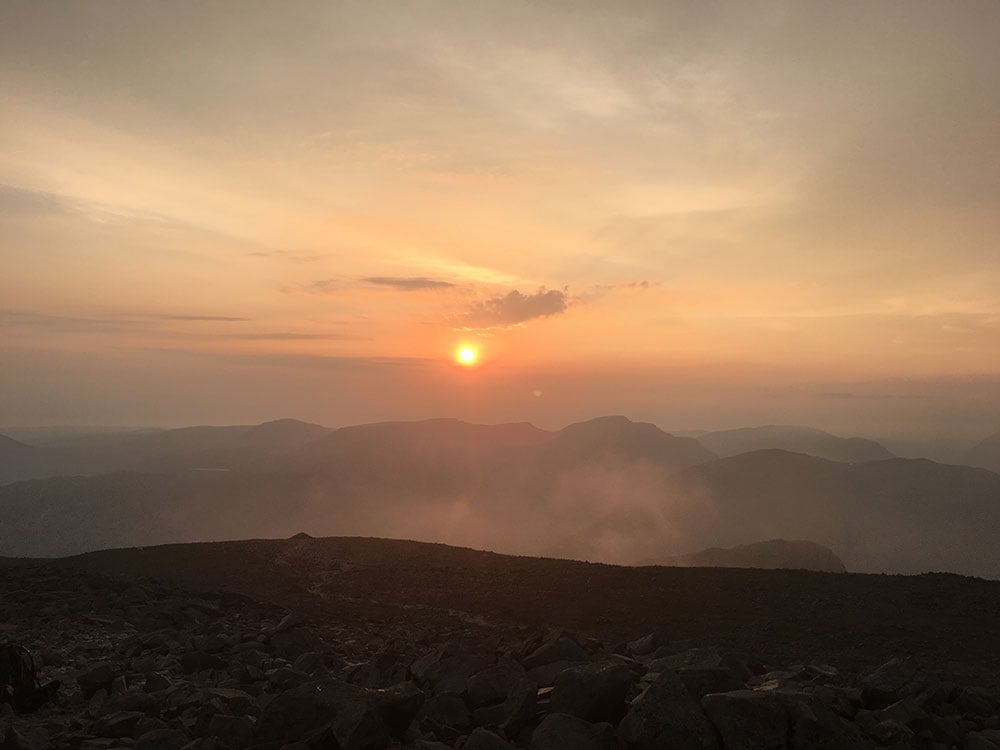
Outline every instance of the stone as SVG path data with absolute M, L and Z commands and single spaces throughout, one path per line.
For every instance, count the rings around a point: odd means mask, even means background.
M 530 750 L 613 750 L 616 743 L 614 728 L 608 723 L 592 724 L 577 717 L 566 714 L 553 713 L 546 716 L 531 735 Z
M 117 738 L 132 737 L 139 722 L 146 715 L 136 711 L 118 711 L 101 717 L 92 725 L 91 732 L 98 737 Z
M 111 664 L 107 662 L 99 662 L 77 677 L 77 682 L 80 687 L 85 699 L 91 698 L 97 691 L 102 690 L 110 692 L 111 686 L 118 673 Z
M 146 675 L 144 687 L 145 692 L 149 693 L 158 692 L 169 689 L 173 684 L 169 677 L 162 673 L 158 672 L 152 672 Z
M 567 635 L 557 635 L 541 645 L 524 658 L 523 665 L 528 670 L 555 662 L 585 662 L 589 660 L 589 654 L 573 639 Z
M 199 651 L 189 651 L 179 656 L 179 662 L 183 671 L 187 674 L 192 674 L 211 669 L 221 670 L 226 668 L 227 664 L 223 659 L 218 656 Z
M 720 666 L 720 667 L 683 668 L 676 671 L 685 686 L 695 699 L 699 699 L 710 693 L 728 692 L 743 689 L 746 684 L 729 668 Z
M 428 718 L 437 725 L 459 729 L 465 729 L 471 726 L 471 715 L 465 702 L 458 693 L 444 693 L 428 698 L 424 703 L 419 713 L 420 719 Z
M 668 645 L 668 640 L 655 632 L 629 642 L 626 647 L 628 652 L 635 656 L 646 656 L 654 652 L 661 647 Z
M 250 717 L 221 714 L 214 714 L 208 724 L 207 737 L 218 737 L 226 746 L 234 748 L 246 747 L 253 743 L 254 723 Z
M 477 728 L 471 733 L 462 746 L 462 750 L 516 750 L 515 746 L 496 734 L 483 728 Z
M 507 718 L 503 703 L 479 707 L 473 710 L 473 725 L 481 727 L 492 728 L 497 728 L 503 725 Z
M 526 725 L 534 720 L 537 708 L 537 701 L 538 685 L 526 677 L 522 677 L 509 693 L 503 705 L 505 719 L 502 728 L 507 737 L 516 737 Z
M 121 711 L 134 712 L 140 712 L 148 716 L 157 716 L 159 712 L 159 704 L 155 697 L 143 692 L 129 692 L 112 696 L 100 707 L 99 716 Z
M 622 719 L 628 710 L 626 699 L 634 680 L 634 675 L 624 664 L 609 660 L 563 670 L 556 678 L 550 700 L 550 708 L 552 712 L 569 714 L 593 722 L 611 722 L 616 723 Z
M 503 702 L 510 691 L 524 677 L 524 670 L 514 662 L 506 661 L 489 667 L 470 676 L 467 681 L 467 692 L 472 705 L 478 707 Z
M 661 673 L 637 699 L 619 725 L 619 735 L 636 750 L 656 750 L 667 747 L 679 750 L 717 750 L 719 746 L 714 729 L 700 706 L 676 672 L 668 671 Z
M 771 693 L 743 690 L 724 693 L 703 696 L 701 703 L 707 716 L 720 735 L 725 750 L 785 750 L 788 746 L 788 717 L 783 707 Z
M 862 676 L 858 682 L 862 692 L 862 698 L 866 707 L 875 709 L 884 708 L 902 697 L 901 691 L 913 681 L 915 676 L 915 670 L 909 662 L 903 659 L 896 658 L 885 663 L 876 669 Z
M 391 736 L 401 739 L 411 724 L 425 701 L 425 694 L 412 682 L 405 682 L 383 689 L 370 692 L 368 696 L 380 718 L 386 726 Z
M 164 729 L 155 729 L 141 734 L 136 741 L 134 746 L 135 750 L 181 750 L 189 741 L 187 735 L 175 729 L 168 728 Z
M 324 650 L 325 645 L 322 639 L 315 631 L 310 628 L 298 626 L 277 630 L 270 638 L 270 644 L 275 654 L 292 662 L 304 654 L 311 652 L 320 652 Z
M 318 730 L 328 726 L 342 750 L 351 750 L 384 747 L 389 741 L 389 731 L 369 701 L 365 690 L 333 678 L 306 683 L 282 693 L 269 702 L 262 712 L 255 729 L 255 740 L 260 743 L 275 742 L 295 742 Z

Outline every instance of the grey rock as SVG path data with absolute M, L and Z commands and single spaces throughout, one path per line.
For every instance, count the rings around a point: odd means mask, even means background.
M 567 714 L 553 713 L 547 716 L 532 733 L 530 750 L 601 750 L 614 750 L 616 742 L 614 728 L 609 724 L 591 724 L 579 718 Z
M 589 653 L 573 639 L 567 635 L 560 634 L 543 643 L 524 658 L 523 664 L 526 669 L 531 669 L 556 662 L 584 662 L 589 660 Z
M 226 746 L 234 748 L 243 748 L 252 744 L 254 728 L 254 722 L 250 717 L 221 714 L 215 714 L 211 719 L 208 725 L 207 736 L 219 738 Z
M 715 731 L 699 704 L 690 693 L 677 673 L 669 671 L 660 674 L 634 702 L 619 726 L 619 735 L 637 750 L 656 750 L 666 747 L 682 750 L 716 750 L 719 746 Z
M 389 731 L 370 703 L 365 690 L 331 678 L 304 684 L 282 693 L 269 702 L 262 712 L 255 729 L 255 739 L 259 742 L 294 742 L 327 725 L 343 750 L 384 747 L 389 741 Z
M 107 662 L 98 662 L 85 672 L 76 678 L 85 699 L 90 699 L 98 690 L 105 690 L 110 692 L 111 686 L 118 673 L 111 664 Z
M 471 715 L 465 702 L 458 693 L 443 693 L 431 697 L 426 700 L 419 713 L 420 719 L 429 719 L 438 726 L 465 729 L 471 727 Z
M 505 701 L 510 690 L 524 677 L 524 670 L 517 664 L 509 661 L 505 661 L 482 670 L 469 677 L 467 683 L 467 689 L 470 701 L 473 706 L 484 706 Z
M 494 733 L 482 728 L 477 728 L 471 733 L 462 746 L 462 750 L 515 750 L 515 746 L 510 743 L 506 740 Z
M 908 661 L 897 658 L 885 663 L 876 669 L 862 676 L 859 682 L 865 706 L 869 708 L 884 708 L 902 697 L 902 691 L 913 682 L 916 675 L 914 667 Z
M 509 693 L 503 705 L 505 719 L 502 728 L 505 734 L 510 737 L 516 737 L 526 725 L 534 720 L 537 709 L 537 685 L 529 678 L 523 677 Z
M 132 737 L 140 720 L 144 718 L 145 714 L 135 711 L 120 711 L 100 717 L 93 725 L 91 729 L 92 733 L 98 737 L 115 738 Z
M 550 700 L 550 710 L 557 713 L 565 713 L 593 722 L 619 722 L 628 710 L 626 699 L 634 680 L 634 674 L 624 665 L 611 659 L 565 670 L 556 677 Z
M 175 729 L 167 728 L 148 731 L 139 736 L 134 746 L 136 750 L 181 750 L 189 741 L 187 735 Z
M 401 738 L 409 727 L 425 701 L 425 694 L 412 682 L 406 682 L 387 688 L 370 692 L 369 698 L 379 716 L 393 737 Z

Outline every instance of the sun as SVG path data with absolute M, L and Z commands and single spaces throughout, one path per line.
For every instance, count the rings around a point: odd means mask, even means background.
M 478 358 L 478 353 L 475 348 L 468 346 L 462 346 L 456 351 L 455 358 L 458 363 L 465 366 L 471 366 L 475 364 Z

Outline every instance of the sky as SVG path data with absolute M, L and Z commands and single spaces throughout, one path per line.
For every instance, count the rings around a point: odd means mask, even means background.
M 860 434 L 981 436 L 1000 428 L 1000 7 L 996 0 L 868 2 L 378 2 L 190 2 L 5 0 L 0 12 L 0 425 L 244 423 L 289 416 L 332 425 L 449 415 L 484 422 L 529 421 L 547 427 L 618 412 L 680 430 L 791 422 Z M 479 352 L 472 368 L 454 362 L 462 345 Z

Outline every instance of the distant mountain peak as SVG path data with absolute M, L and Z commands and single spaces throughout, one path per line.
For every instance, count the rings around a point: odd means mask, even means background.
M 640 562 L 639 565 L 660 565 L 684 567 L 707 567 L 785 569 L 796 569 L 842 573 L 847 571 L 844 563 L 830 548 L 807 540 L 772 539 L 728 548 L 713 547 L 692 554 Z
M 860 463 L 894 458 L 894 454 L 877 442 L 868 439 L 855 437 L 841 437 L 813 427 L 793 425 L 763 425 L 705 433 L 697 438 L 701 443 L 719 455 L 725 457 L 762 449 L 776 449 L 805 454 L 843 463 Z

